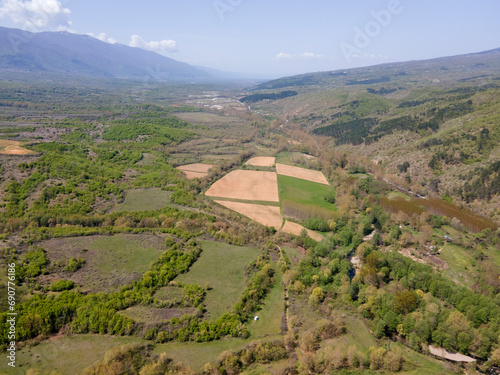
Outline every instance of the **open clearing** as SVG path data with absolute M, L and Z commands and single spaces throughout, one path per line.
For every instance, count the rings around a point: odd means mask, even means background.
M 282 277 L 278 271 L 275 275 L 275 284 L 264 300 L 261 306 L 261 309 L 254 314 L 260 318 L 256 321 L 252 320 L 248 323 L 248 328 L 251 334 L 251 338 L 256 339 L 273 335 L 279 335 L 281 332 L 282 317 L 284 312 L 284 287 L 282 283 Z
M 174 342 L 156 345 L 154 353 L 158 354 L 165 353 L 176 362 L 181 362 L 189 367 L 194 371 L 201 372 L 203 365 L 210 362 L 215 362 L 221 353 L 228 350 L 235 351 L 243 348 L 251 342 L 250 340 L 232 338 L 230 339 L 226 339 L 203 343 L 194 343 L 196 342 L 184 343 Z
M 172 191 L 166 191 L 159 188 L 151 188 L 147 189 L 132 189 L 126 191 L 124 200 L 114 211 L 143 211 L 158 210 L 168 205 L 171 201 Z
M 319 183 L 322 184 L 329 185 L 329 184 L 322 172 L 303 168 L 290 166 L 282 164 L 276 163 L 276 170 L 278 174 L 297 178 Z
M 205 305 L 208 311 L 208 318 L 215 319 L 226 312 L 231 311 L 243 292 L 245 287 L 244 268 L 259 255 L 259 249 L 251 247 L 241 247 L 230 245 L 225 243 L 208 241 L 201 241 L 201 245 L 203 250 L 199 258 L 190 269 L 188 273 L 179 275 L 175 280 L 187 284 L 197 284 L 203 287 L 208 283 L 211 289 L 207 291 Z
M 71 280 L 83 286 L 86 291 L 93 292 L 101 292 L 114 290 L 123 285 L 127 285 L 140 279 L 143 273 L 147 271 L 151 263 L 157 259 L 166 249 L 164 238 L 153 234 L 120 234 L 112 236 L 95 236 L 55 239 L 46 240 L 39 245 L 46 250 L 51 262 L 59 262 L 66 266 L 72 257 L 85 259 L 85 263 L 82 268 L 73 273 L 60 273 L 59 277 Z
M 147 326 L 152 325 L 159 324 L 165 321 L 167 321 L 174 317 L 181 318 L 185 314 L 193 314 L 197 312 L 197 308 L 159 308 L 148 306 L 141 306 L 139 305 L 131 307 L 119 312 L 120 314 L 130 318 L 137 322 L 142 323 L 146 323 Z
M 7 367 L 7 361 L 5 360 L 0 362 L 0 373 L 12 375 L 24 375 L 29 368 L 34 368 L 47 371 L 56 371 L 62 375 L 73 375 L 79 373 L 87 367 L 91 366 L 96 362 L 103 360 L 106 352 L 111 349 L 122 345 L 138 343 L 143 344 L 148 343 L 145 341 L 136 337 L 82 334 L 49 340 L 33 347 L 25 347 L 17 351 L 16 356 L 16 368 Z
M 293 234 L 299 236 L 302 230 L 305 229 L 308 235 L 313 239 L 317 241 L 321 241 L 324 237 L 320 234 L 310 230 L 296 223 L 288 221 L 285 221 L 285 225 L 280 230 L 286 233 Z
M 22 147 L 23 143 L 18 141 L 2 140 L 0 140 L 0 154 L 9 155 L 36 155 L 37 153 L 35 152 Z
M 283 218 L 280 213 L 280 208 L 275 206 L 268 206 L 236 202 L 226 201 L 215 201 L 215 202 L 241 214 L 248 217 L 253 220 L 263 225 L 277 229 L 281 228 L 283 222 Z
M 254 157 L 246 162 L 245 164 L 247 165 L 254 166 L 267 167 L 271 167 L 274 165 L 275 161 L 275 157 Z
M 277 175 L 273 172 L 252 171 L 240 170 L 235 170 L 226 175 L 211 186 L 206 193 L 206 196 L 257 201 L 264 201 L 279 202 Z

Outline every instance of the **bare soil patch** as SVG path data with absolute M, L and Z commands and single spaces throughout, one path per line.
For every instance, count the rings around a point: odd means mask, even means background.
M 214 197 L 221 197 L 235 199 L 258 201 L 262 201 L 279 202 L 278 186 L 276 173 L 272 172 L 237 170 L 229 173 L 211 186 L 206 193 L 207 196 Z
M 280 208 L 275 206 L 268 206 L 236 202 L 224 201 L 215 201 L 215 202 L 224 206 L 243 215 L 248 217 L 253 220 L 261 224 L 269 227 L 273 227 L 279 230 L 283 223 L 283 218 L 280 213 Z
M 201 178 L 203 178 L 207 176 L 207 173 L 201 172 L 186 171 L 182 171 L 188 179 Z
M 254 157 L 247 161 L 245 164 L 253 166 L 266 167 L 272 167 L 275 163 L 275 157 Z
M 309 160 L 313 159 L 317 159 L 318 158 L 312 155 L 306 154 L 302 154 L 305 159 Z
M 423 255 L 421 259 L 412 254 L 413 248 L 403 248 L 398 252 L 404 256 L 409 258 L 416 262 L 423 264 L 430 265 L 435 268 L 441 269 L 442 270 L 446 270 L 450 268 L 447 262 L 433 255 Z
M 181 170 L 186 176 L 188 179 L 201 178 L 206 177 L 208 174 L 208 170 L 216 165 L 209 164 L 193 163 L 194 164 L 190 164 L 177 167 L 177 169 Z
M 23 143 L 18 141 L 2 140 L 0 140 L 0 154 L 9 155 L 37 155 L 37 153 L 33 151 L 26 149 L 22 147 Z
M 311 170 L 303 168 L 291 166 L 286 165 L 277 163 L 276 166 L 276 170 L 278 174 L 287 176 L 306 180 L 323 184 L 328 185 L 329 184 L 322 172 L 318 171 Z
M 177 169 L 184 171 L 207 173 L 209 169 L 214 167 L 215 166 L 211 164 L 207 164 L 195 163 L 194 164 L 190 164 L 177 167 Z
M 285 221 L 285 224 L 281 229 L 282 232 L 293 234 L 298 236 L 301 232 L 304 228 L 305 229 L 308 235 L 313 239 L 317 241 L 321 241 L 324 237 L 320 234 L 305 228 L 302 226 L 296 223 L 288 221 Z
M 458 353 L 450 353 L 443 348 L 435 347 L 431 345 L 429 345 L 429 350 L 433 355 L 450 360 L 450 361 L 459 362 L 464 362 L 468 363 L 475 362 L 476 360 L 468 356 Z

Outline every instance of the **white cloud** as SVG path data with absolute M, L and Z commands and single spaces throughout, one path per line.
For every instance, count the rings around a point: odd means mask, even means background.
M 178 52 L 177 45 L 176 41 L 172 40 L 150 41 L 148 42 L 146 41 L 138 35 L 131 35 L 131 41 L 129 42 L 129 46 L 136 47 L 160 53 L 171 53 Z
M 18 24 L 23 28 L 35 32 L 45 30 L 64 30 L 69 31 L 72 24 L 69 19 L 71 14 L 70 9 L 66 8 L 57 0 L 33 0 L 29 1 L 15 0 L 1 0 L 0 5 L 0 18 L 9 17 L 14 23 Z
M 118 42 L 113 38 L 106 35 L 108 34 L 104 33 L 101 33 L 97 35 L 92 33 L 87 33 L 87 35 L 91 36 L 97 39 L 107 43 L 114 44 Z
M 305 52 L 301 54 L 291 54 L 280 52 L 275 56 L 275 60 L 281 61 L 286 60 L 303 60 L 320 59 L 324 57 L 320 54 L 316 54 L 311 52 Z

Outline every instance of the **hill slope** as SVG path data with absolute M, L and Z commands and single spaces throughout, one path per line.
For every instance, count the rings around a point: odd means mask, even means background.
M 280 118 L 279 124 L 299 141 L 303 138 L 298 132 L 305 132 L 317 136 L 316 140 L 327 142 L 338 151 L 364 158 L 370 168 L 376 163 L 386 178 L 390 177 L 401 186 L 427 196 L 445 196 L 499 222 L 500 186 L 500 116 L 500 48 L 484 52 L 422 61 L 394 63 L 342 71 L 314 73 L 275 80 L 261 84 L 252 90 L 253 96 L 280 98 L 288 90 L 293 90 L 298 95 L 276 100 L 264 100 L 252 104 L 252 108 Z M 312 142 L 309 152 L 318 152 Z
M 152 76 L 159 80 L 181 80 L 204 79 L 211 78 L 210 74 L 185 63 L 165 57 L 153 52 L 118 44 L 110 44 L 86 35 L 79 35 L 66 32 L 52 32 L 32 33 L 25 31 L 0 27 L 0 69 L 27 72 L 65 73 L 98 77 L 133 78 L 140 78 Z

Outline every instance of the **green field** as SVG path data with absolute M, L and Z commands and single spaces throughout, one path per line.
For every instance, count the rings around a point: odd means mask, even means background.
M 105 352 L 111 349 L 125 344 L 142 343 L 147 342 L 136 337 L 122 337 L 102 335 L 77 335 L 73 336 L 68 336 L 47 341 L 32 347 L 26 347 L 17 351 L 16 356 L 17 368 L 12 368 L 7 366 L 7 359 L 0 361 L 0 374 L 13 375 L 24 375 L 30 367 L 51 372 L 55 370 L 62 375 L 74 375 L 79 373 L 87 367 L 92 366 L 95 362 L 104 360 Z
M 450 269 L 443 271 L 448 277 L 459 282 L 465 286 L 471 286 L 471 280 L 470 275 L 474 267 L 475 259 L 461 247 L 453 244 L 448 244 L 440 250 L 440 258 L 447 262 L 450 268 Z
M 200 371 L 205 363 L 211 363 L 215 362 L 220 354 L 227 350 L 235 351 L 243 348 L 252 341 L 248 340 L 240 339 L 225 339 L 223 340 L 215 341 L 204 343 L 181 343 L 175 342 L 157 345 L 155 348 L 154 353 L 158 354 L 165 353 L 176 362 L 181 362 L 189 367 L 194 371 Z
M 84 259 L 85 263 L 81 269 L 69 275 L 65 274 L 63 278 L 69 278 L 90 291 L 100 291 L 113 290 L 122 285 L 127 285 L 134 281 L 139 280 L 143 273 L 147 271 L 151 263 L 157 259 L 166 249 L 163 237 L 147 234 L 120 234 L 112 236 L 94 236 L 59 239 L 53 239 L 42 243 L 42 247 L 46 249 L 50 261 L 66 264 L 71 257 Z
M 269 293 L 263 302 L 261 310 L 256 312 L 255 315 L 259 317 L 259 320 L 250 322 L 248 326 L 252 338 L 256 339 L 262 337 L 279 335 L 281 331 L 280 326 L 282 319 L 282 315 L 284 311 L 284 288 L 281 282 L 281 274 L 276 272 L 275 283 L 273 288 Z
M 173 192 L 169 191 L 165 191 L 158 188 L 152 188 L 148 189 L 132 189 L 126 191 L 124 202 L 119 205 L 114 211 L 142 211 L 157 210 L 167 206 L 171 202 L 170 198 Z
M 276 163 L 278 163 L 290 165 L 295 165 L 294 160 L 306 161 L 307 159 L 304 155 L 303 153 L 297 152 L 280 152 L 276 157 Z
M 208 283 L 211 289 L 207 293 L 205 301 L 209 319 L 215 319 L 224 313 L 232 310 L 235 303 L 237 302 L 245 287 L 244 269 L 250 262 L 256 258 L 259 253 L 259 249 L 252 247 L 240 247 L 218 242 L 206 241 L 201 241 L 202 248 L 203 250 L 200 257 L 190 269 L 190 271 L 177 277 L 176 281 L 189 284 L 197 284 L 203 287 Z
M 318 206 L 330 209 L 335 209 L 334 205 L 327 202 L 324 197 L 332 188 L 326 185 L 282 175 L 278 175 L 278 187 L 279 189 L 280 201 L 289 200 L 302 204 Z

